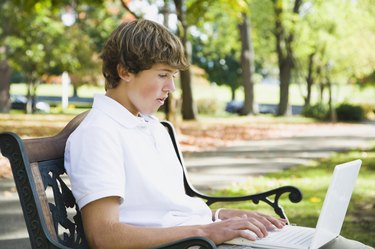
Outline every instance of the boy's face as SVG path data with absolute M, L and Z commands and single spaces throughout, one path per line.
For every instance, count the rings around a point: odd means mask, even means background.
M 128 76 L 123 84 L 124 84 L 125 91 L 121 102 L 129 111 L 135 115 L 141 114 L 153 114 L 164 104 L 169 92 L 173 92 L 175 89 L 174 80 L 177 70 L 174 68 L 164 64 L 156 64 L 150 69 L 142 71 L 136 74 L 128 73 Z

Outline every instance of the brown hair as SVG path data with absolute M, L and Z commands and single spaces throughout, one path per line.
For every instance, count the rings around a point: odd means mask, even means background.
M 149 69 L 155 64 L 166 64 L 177 69 L 182 70 L 187 69 L 189 65 L 184 54 L 184 50 L 180 40 L 163 26 L 153 21 L 142 19 L 137 20 L 120 24 L 112 33 L 106 42 L 100 56 L 103 61 L 102 70 L 104 76 L 106 80 L 105 89 L 115 88 L 119 84 L 120 78 L 117 69 L 117 65 L 122 65 L 128 72 L 137 74 L 138 72 Z

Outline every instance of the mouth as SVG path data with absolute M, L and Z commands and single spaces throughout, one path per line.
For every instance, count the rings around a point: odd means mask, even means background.
M 166 99 L 167 99 L 167 95 L 166 97 L 157 98 L 157 100 L 162 106 L 164 104 Z

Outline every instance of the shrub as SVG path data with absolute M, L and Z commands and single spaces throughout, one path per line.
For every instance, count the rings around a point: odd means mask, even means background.
M 346 103 L 341 103 L 336 109 L 337 120 L 340 121 L 356 121 L 356 122 L 360 121 L 364 119 L 364 111 L 362 107 L 358 105 L 354 105 Z
M 216 114 L 222 107 L 219 102 L 218 100 L 212 98 L 208 98 L 206 99 L 198 99 L 196 102 L 198 114 Z
M 375 105 L 373 104 L 361 104 L 362 107 L 364 112 L 364 117 L 368 119 L 375 119 Z
M 301 113 L 303 116 L 313 118 L 320 120 L 325 120 L 327 117 L 328 111 L 328 107 L 325 105 L 321 103 L 319 103 L 317 104 L 305 107 L 303 109 Z

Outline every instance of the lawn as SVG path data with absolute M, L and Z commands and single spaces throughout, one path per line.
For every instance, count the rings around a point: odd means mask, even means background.
M 361 158 L 363 162 L 361 169 L 342 230 L 341 234 L 345 237 L 361 241 L 371 246 L 375 246 L 375 205 L 374 201 L 375 197 L 375 147 L 370 150 L 356 150 L 344 153 L 338 153 L 330 158 L 314 162 L 310 165 L 303 165 L 280 172 L 258 177 L 253 177 L 246 183 L 239 185 L 220 191 L 214 193 L 214 195 L 241 195 L 249 193 L 254 193 L 285 185 L 293 185 L 299 188 L 303 193 L 303 200 L 297 204 L 291 203 L 285 198 L 281 203 L 285 210 L 291 223 L 298 224 L 296 225 L 315 227 L 329 182 L 335 165 L 348 161 Z M 268 213 L 274 213 L 264 205 L 251 206 L 256 210 L 266 211 Z M 231 207 L 242 208 L 249 208 L 249 206 L 243 203 L 236 203 Z

